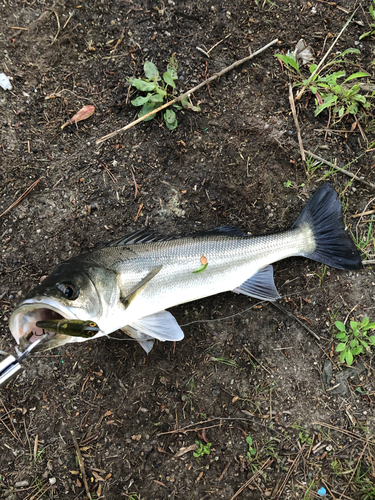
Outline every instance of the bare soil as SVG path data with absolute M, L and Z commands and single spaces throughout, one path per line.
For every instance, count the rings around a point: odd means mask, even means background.
M 2 0 L 0 22 L 0 71 L 11 77 L 12 91 L 0 91 L 0 215 L 35 181 L 41 180 L 23 200 L 0 218 L 1 253 L 0 258 L 1 349 L 10 353 L 15 345 L 8 328 L 9 315 L 23 294 L 64 259 L 145 226 L 162 235 L 189 233 L 231 223 L 255 234 L 278 231 L 292 224 L 329 167 L 307 174 L 302 163 L 288 97 L 289 74 L 273 54 L 292 50 L 302 36 L 319 62 L 354 10 L 354 2 L 206 0 L 57 2 Z M 148 357 L 136 342 L 106 339 L 74 345 L 31 357 L 22 373 L 0 392 L 0 499 L 72 499 L 88 497 L 111 499 L 286 499 L 319 498 L 318 489 L 324 487 L 328 498 L 375 499 L 374 431 L 375 391 L 371 352 L 351 369 L 340 363 L 334 349 L 334 319 L 374 319 L 375 275 L 371 265 L 358 272 L 343 272 L 297 258 L 275 264 L 275 281 L 282 297 L 280 303 L 292 316 L 270 304 L 229 293 L 177 307 L 171 311 L 183 327 L 185 339 L 177 344 L 157 343 Z M 179 62 L 179 91 L 185 91 L 276 38 L 280 43 L 196 93 L 192 102 L 201 101 L 202 112 L 178 111 L 178 128 L 170 132 L 161 117 L 137 126 L 97 147 L 94 141 L 134 120 L 138 112 L 129 101 L 135 96 L 126 79 L 132 76 L 142 77 L 144 60 L 152 60 L 163 73 L 173 52 Z M 314 99 L 308 91 L 296 104 L 304 148 L 344 167 L 369 182 L 375 183 L 374 157 L 363 138 L 372 134 L 365 122 L 353 129 L 354 117 L 347 118 L 327 133 L 328 112 L 314 117 Z M 352 218 L 375 205 L 370 187 L 337 172 L 328 179 L 341 195 L 347 226 L 359 239 L 368 234 L 370 217 Z M 368 30 L 370 2 L 363 1 L 333 51 L 359 47 L 362 54 L 349 57 L 348 72 L 368 71 L 373 82 L 374 39 L 369 37 L 359 42 L 359 35 Z M 61 125 L 88 103 L 97 108 L 91 119 L 62 129 Z M 185 449 L 197 441 L 210 447 L 210 453 L 198 458 Z M 71 430 L 75 431 L 84 461 L 87 489 L 78 462 Z M 333 379 L 324 385 L 323 366 L 333 368 Z M 320 336 L 320 342 L 304 329 L 303 324 Z M 371 259 L 374 249 L 368 246 L 364 258 Z

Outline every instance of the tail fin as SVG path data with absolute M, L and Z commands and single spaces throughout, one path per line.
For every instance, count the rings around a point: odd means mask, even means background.
M 304 254 L 305 257 L 336 268 L 348 270 L 361 269 L 362 265 L 360 254 L 349 234 L 346 232 L 342 214 L 340 201 L 336 192 L 329 183 L 324 183 L 312 196 L 303 210 L 293 227 L 297 227 L 307 223 L 312 231 L 315 239 L 315 250 L 309 254 Z

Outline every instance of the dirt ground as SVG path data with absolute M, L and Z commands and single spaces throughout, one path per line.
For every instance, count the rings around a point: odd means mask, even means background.
M 66 2 L 1 0 L 0 71 L 11 77 L 12 90 L 0 90 L 1 157 L 0 215 L 36 181 L 40 181 L 19 204 L 1 216 L 0 297 L 0 350 L 14 352 L 14 341 L 8 329 L 9 316 L 22 295 L 64 259 L 146 226 L 159 235 L 187 234 L 230 223 L 256 235 L 290 227 L 330 167 L 324 165 L 307 174 L 299 152 L 296 129 L 288 97 L 288 83 L 298 81 L 273 54 L 288 52 L 303 37 L 319 62 L 354 11 L 354 17 L 331 53 L 354 47 L 362 52 L 348 56 L 344 66 L 348 72 L 367 71 L 374 82 L 374 37 L 358 39 L 370 27 L 369 2 L 263 0 L 111 1 Z M 320 498 L 339 499 L 375 499 L 375 387 L 371 352 L 350 368 L 340 363 L 335 348 L 334 320 L 370 318 L 374 322 L 375 274 L 371 263 L 358 272 L 339 271 L 296 257 L 275 264 L 274 272 L 282 309 L 229 292 L 172 309 L 186 336 L 180 343 L 157 343 L 148 357 L 136 342 L 105 339 L 68 346 L 31 357 L 20 375 L 0 391 L 0 499 L 53 499 L 94 498 L 144 500 L 181 499 L 285 499 Z M 126 79 L 143 76 L 143 62 L 152 60 L 163 73 L 173 52 L 179 64 L 178 92 L 185 91 L 278 37 L 279 43 L 194 94 L 193 103 L 200 101 L 201 112 L 177 111 L 178 127 L 170 132 L 161 117 L 138 125 L 97 147 L 95 140 L 135 120 L 138 111 L 129 101 L 137 95 Z M 345 168 L 370 183 L 375 183 L 374 156 L 367 146 L 375 138 L 371 107 L 358 127 L 352 115 L 333 127 L 327 111 L 314 117 L 314 97 L 307 91 L 296 104 L 304 148 Z M 348 228 L 358 240 L 368 238 L 362 258 L 372 260 L 374 252 L 371 216 L 352 217 L 375 207 L 372 188 L 339 172 L 326 177 L 340 194 Z M 62 125 L 87 103 L 96 107 L 90 119 L 61 129 Z M 80 446 L 86 478 L 81 472 L 71 430 Z M 319 335 L 319 342 L 303 326 Z

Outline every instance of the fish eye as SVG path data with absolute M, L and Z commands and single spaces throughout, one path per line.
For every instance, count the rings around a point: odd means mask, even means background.
M 75 300 L 79 295 L 79 291 L 76 286 L 70 283 L 59 283 L 61 284 L 57 284 L 57 287 L 64 296 L 66 298 L 70 300 Z

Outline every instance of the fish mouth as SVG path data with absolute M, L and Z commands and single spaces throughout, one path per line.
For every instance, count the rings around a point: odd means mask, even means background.
M 60 319 L 78 319 L 74 313 L 57 301 L 45 297 L 41 298 L 27 299 L 11 314 L 9 324 L 10 331 L 17 342 L 23 350 L 31 344 L 39 339 L 44 334 L 48 334 L 44 341 L 36 349 L 37 351 L 50 349 L 64 344 L 71 341 L 71 337 L 53 332 L 49 332 L 36 326 L 37 321 L 42 321 Z

